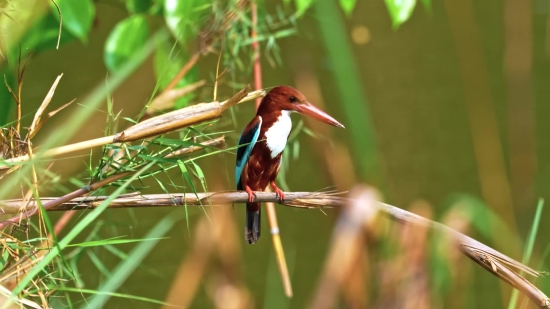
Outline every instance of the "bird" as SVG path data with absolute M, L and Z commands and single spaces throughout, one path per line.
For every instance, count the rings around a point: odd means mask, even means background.
M 237 148 L 235 175 L 237 190 L 248 192 L 248 199 L 246 204 L 245 239 L 250 244 L 256 243 L 260 237 L 261 231 L 261 203 L 255 202 L 256 196 L 255 191 L 264 191 L 269 183 L 280 202 L 284 203 L 284 192 L 278 188 L 275 182 L 281 166 L 281 160 L 292 126 L 290 114 L 294 112 L 309 116 L 320 121 L 339 128 L 345 128 L 342 124 L 326 113 L 309 102 L 301 92 L 291 86 L 279 86 L 271 89 L 261 101 L 255 116 L 242 131 Z

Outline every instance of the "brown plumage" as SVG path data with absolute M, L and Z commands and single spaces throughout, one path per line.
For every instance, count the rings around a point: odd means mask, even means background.
M 255 196 L 254 191 L 263 191 L 269 183 L 282 202 L 284 201 L 284 193 L 276 186 L 275 181 L 280 169 L 281 159 L 291 128 L 290 112 L 294 111 L 308 115 L 326 123 L 339 127 L 344 127 L 340 123 L 308 102 L 303 94 L 290 86 L 280 86 L 272 89 L 263 99 L 254 118 L 244 129 L 239 142 L 240 147 L 237 153 L 237 167 L 236 171 L 237 189 L 247 191 L 249 195 L 249 203 L 247 203 L 245 237 L 249 244 L 255 243 L 260 237 L 261 207 L 260 203 L 254 202 Z

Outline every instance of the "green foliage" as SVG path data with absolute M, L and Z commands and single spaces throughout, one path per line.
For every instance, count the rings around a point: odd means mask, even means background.
M 107 68 L 111 71 L 117 71 L 129 61 L 135 55 L 136 51 L 142 50 L 147 42 L 149 30 L 147 22 L 143 15 L 135 15 L 127 18 L 118 23 L 110 34 L 105 45 L 104 58 Z
M 398 28 L 402 24 L 410 18 L 414 9 L 416 4 L 416 0 L 385 0 L 386 6 L 392 21 L 393 28 Z
M 57 3 L 61 12 L 63 23 L 63 27 L 69 31 L 73 35 L 83 42 L 87 42 L 87 39 L 92 26 L 95 15 L 95 7 L 92 0 L 56 0 Z M 51 3 L 52 10 L 52 14 L 59 19 L 57 8 Z

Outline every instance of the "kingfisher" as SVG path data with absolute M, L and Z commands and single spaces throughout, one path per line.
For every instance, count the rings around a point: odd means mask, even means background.
M 290 114 L 296 112 L 309 116 L 335 127 L 344 128 L 344 126 L 332 117 L 308 102 L 303 94 L 290 86 L 279 86 L 272 89 L 262 100 L 257 110 L 256 115 L 244 129 L 240 137 L 236 158 L 236 166 L 235 173 L 237 189 L 248 193 L 248 201 L 246 205 L 246 215 L 245 238 L 250 245 L 256 243 L 260 237 L 261 230 L 260 226 L 261 220 L 261 204 L 255 201 L 256 196 L 255 191 L 263 191 L 269 183 L 280 202 L 284 203 L 284 192 L 276 186 L 275 180 L 280 169 L 282 155 L 285 148 L 292 125 Z

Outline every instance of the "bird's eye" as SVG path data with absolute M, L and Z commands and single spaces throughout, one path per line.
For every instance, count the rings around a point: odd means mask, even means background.
M 296 97 L 295 96 L 291 96 L 290 95 L 289 100 L 291 103 L 296 103 L 297 101 Z

